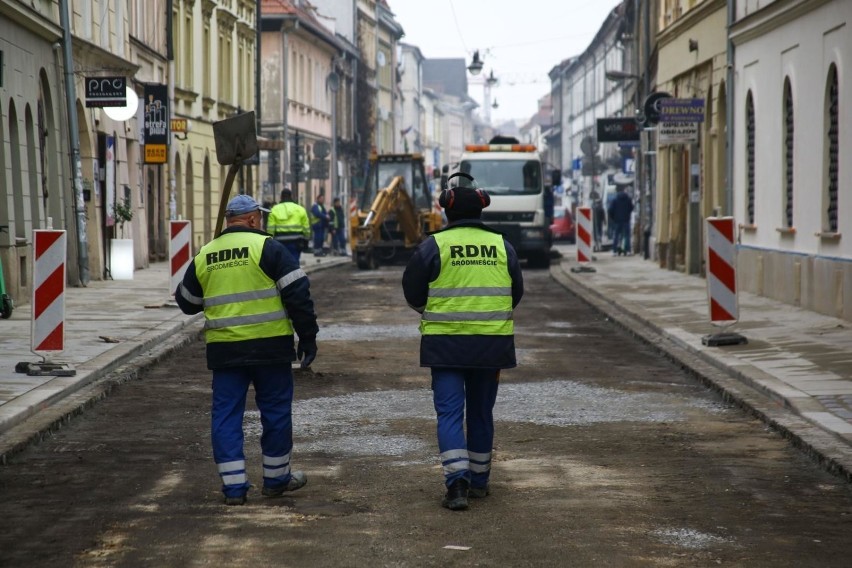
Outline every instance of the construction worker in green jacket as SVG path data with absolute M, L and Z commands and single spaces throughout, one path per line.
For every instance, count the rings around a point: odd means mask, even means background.
M 293 201 L 292 192 L 289 188 L 284 188 L 281 192 L 281 202 L 270 209 L 267 221 L 267 232 L 284 245 L 294 257 L 299 264 L 302 250 L 311 237 L 311 228 L 306 209 L 299 204 Z

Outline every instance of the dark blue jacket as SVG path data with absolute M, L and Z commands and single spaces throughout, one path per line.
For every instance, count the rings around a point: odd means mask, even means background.
M 610 220 L 619 223 L 629 222 L 631 218 L 631 214 L 634 207 L 633 202 L 629 195 L 623 191 L 618 191 L 610 204 L 609 204 L 607 212 Z
M 315 342 L 318 328 L 309 288 L 309 280 L 289 251 L 281 243 L 269 238 L 264 244 L 259 266 L 261 270 L 275 282 L 288 275 L 295 279 L 279 291 L 281 299 L 300 341 Z M 256 365 L 281 364 L 288 365 L 296 359 L 294 336 L 288 335 L 275 337 L 254 339 L 237 342 L 219 342 L 207 344 L 207 356 L 208 368 L 212 370 L 225 368 Z M 175 291 L 175 299 L 182 311 L 187 314 L 196 314 L 203 310 L 202 306 L 185 298 L 183 292 L 195 298 L 203 298 L 203 291 L 196 274 L 194 258 L 188 267 L 181 283 Z M 245 231 L 268 235 L 264 232 L 242 227 L 226 228 L 223 234 L 241 231 Z
M 421 337 L 420 356 L 420 365 L 426 367 L 481 368 L 511 368 L 516 366 L 514 336 L 472 335 L 426 335 Z M 437 278 L 441 269 L 440 255 L 436 240 L 430 236 L 416 248 L 404 272 L 402 282 L 404 295 L 408 305 L 421 313 L 427 304 L 429 284 Z M 523 296 L 523 278 L 517 255 L 511 244 L 504 238 L 509 273 L 512 280 L 512 304 L 515 308 Z M 478 227 L 485 231 L 498 232 L 486 226 L 480 220 L 463 220 L 450 225 L 442 231 L 447 231 L 459 226 Z

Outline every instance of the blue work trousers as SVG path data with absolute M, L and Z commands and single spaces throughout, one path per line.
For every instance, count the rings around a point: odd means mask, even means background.
M 325 228 L 321 225 L 313 225 L 313 246 L 314 252 L 322 252 L 324 245 L 326 234 Z
M 462 478 L 468 480 L 473 487 L 484 487 L 489 481 L 494 432 L 493 413 L 499 382 L 499 369 L 432 368 L 432 385 L 434 405 L 437 415 L 437 435 L 446 485 L 450 486 L 456 480 Z M 463 429 L 466 416 L 467 437 Z
M 302 241 L 286 241 L 282 243 L 287 249 L 295 259 L 296 263 L 300 263 L 300 260 L 302 248 Z
M 621 222 L 613 222 L 614 226 L 613 251 L 618 252 L 627 253 L 631 252 L 631 244 L 630 221 L 623 221 Z
M 276 488 L 287 484 L 290 479 L 290 455 L 292 448 L 292 427 L 291 410 L 293 395 L 293 376 L 289 365 L 269 365 L 213 370 L 212 391 L 211 434 L 214 459 L 223 482 L 222 491 L 226 497 L 238 497 L 246 494 L 250 486 L 247 477 L 244 450 L 243 418 L 249 385 L 253 384 L 256 393 L 255 400 L 261 416 L 262 433 L 260 441 L 263 458 L 263 482 L 265 487 Z

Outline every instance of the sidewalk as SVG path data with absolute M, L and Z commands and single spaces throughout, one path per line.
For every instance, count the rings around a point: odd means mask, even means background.
M 636 256 L 615 258 L 609 253 L 599 253 L 592 265 L 597 272 L 571 272 L 570 267 L 577 267 L 575 247 L 560 247 L 564 257 L 551 265 L 551 275 L 564 286 L 598 308 L 634 334 L 640 336 L 696 375 L 730 401 L 748 410 L 807 452 L 825 468 L 852 482 L 852 323 L 744 292 L 739 292 L 740 320 L 731 330 L 747 337 L 747 345 L 710 347 L 702 345 L 702 337 L 720 331 L 709 323 L 706 281 L 702 278 L 659 268 L 658 263 Z
M 155 349 L 182 331 L 197 333 L 201 331 L 202 314 L 187 316 L 180 311 L 169 292 L 169 262 L 151 263 L 149 268 L 135 271 L 133 280 L 111 281 L 91 281 L 87 287 L 70 287 L 66 289 L 65 350 L 51 358 L 51 362 L 64 363 L 76 372 L 74 376 L 31 376 L 14 371 L 19 362 L 41 363 L 42 359 L 31 352 L 31 304 L 16 306 L 10 320 L 0 320 L 0 464 L 6 454 L 38 437 L 43 430 L 56 427 L 55 420 L 48 419 L 46 423 L 16 429 L 24 432 L 11 432 L 22 422 L 117 370 L 135 357 Z M 317 258 L 308 253 L 301 256 L 302 267 L 307 273 L 351 262 L 351 257 L 328 256 Z

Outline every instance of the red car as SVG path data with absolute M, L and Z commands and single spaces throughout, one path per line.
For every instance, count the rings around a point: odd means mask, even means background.
M 551 235 L 554 241 L 565 239 L 572 243 L 575 242 L 575 230 L 574 221 L 571 213 L 568 208 L 561 208 L 554 211 L 554 218 L 553 222 L 550 226 Z

